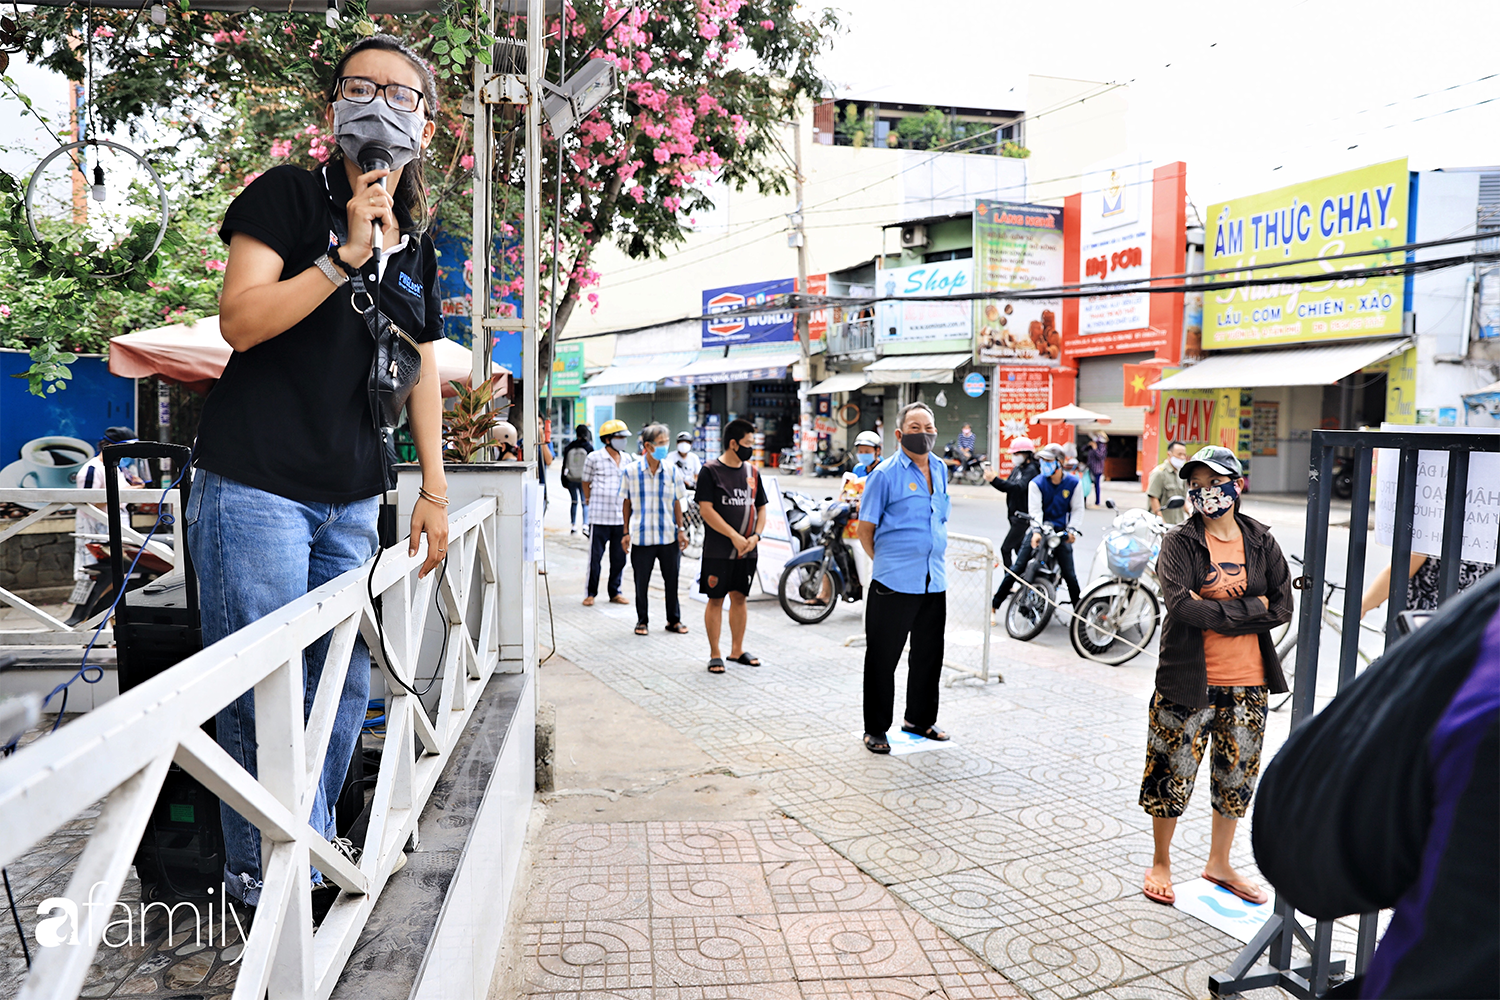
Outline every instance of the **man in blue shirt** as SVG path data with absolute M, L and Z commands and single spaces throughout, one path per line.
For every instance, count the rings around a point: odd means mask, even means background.
M 1078 477 L 1067 474 L 1062 465 L 1066 457 L 1060 445 L 1052 444 L 1044 447 L 1036 454 L 1042 471 L 1028 485 L 1028 508 L 1031 522 L 1036 526 L 1045 522 L 1060 531 L 1068 531 L 1066 538 L 1057 548 L 1057 561 L 1072 604 L 1076 608 L 1079 603 L 1080 589 L 1074 565 L 1072 546 L 1074 533 L 1068 530 L 1071 518 L 1084 510 L 1084 498 Z M 992 600 L 992 608 L 998 610 L 1015 585 L 1016 578 L 1021 576 L 1040 545 L 1042 532 L 1033 529 L 1029 545 L 1022 546 L 1009 573 L 1005 574 Z
M 930 407 L 916 402 L 901 409 L 896 435 L 900 448 L 894 456 L 880 463 L 866 479 L 856 529 L 861 545 L 873 561 L 872 580 L 867 599 L 864 677 L 864 743 L 872 753 L 890 753 L 887 733 L 893 718 L 894 674 L 903 648 L 910 639 L 909 670 L 903 731 L 934 740 L 947 740 L 949 735 L 936 727 L 939 681 L 942 667 L 946 618 L 946 548 L 949 507 L 946 466 L 932 451 L 937 436 Z

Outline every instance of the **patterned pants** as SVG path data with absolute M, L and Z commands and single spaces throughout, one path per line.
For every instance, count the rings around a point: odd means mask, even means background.
M 1211 706 L 1195 710 L 1164 699 L 1159 692 L 1154 695 L 1150 709 L 1147 757 L 1139 803 L 1150 816 L 1168 818 L 1181 816 L 1189 803 L 1199 766 L 1212 738 L 1211 779 L 1211 802 L 1214 810 L 1225 817 L 1242 818 L 1246 815 L 1258 776 L 1267 709 L 1266 686 L 1212 687 L 1208 688 Z

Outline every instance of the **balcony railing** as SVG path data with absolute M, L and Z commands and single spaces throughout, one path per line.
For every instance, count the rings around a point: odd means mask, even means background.
M 875 347 L 875 326 L 873 318 L 864 318 L 844 323 L 830 324 L 827 331 L 827 350 L 830 355 L 844 355 L 869 354 L 873 359 Z
M 417 580 L 426 549 L 409 558 L 403 544 L 385 552 L 377 564 L 350 571 L 0 761 L 0 865 L 12 863 L 101 799 L 104 804 L 63 896 L 72 903 L 76 935 L 53 947 L 39 948 L 21 994 L 24 999 L 78 997 L 170 764 L 176 763 L 260 829 L 267 851 L 261 900 L 242 954 L 234 998 L 329 998 L 402 849 L 415 835 L 418 821 L 500 657 L 497 557 L 501 504 L 484 496 L 452 516 L 446 569 Z M 307 822 L 354 643 L 363 634 L 387 685 L 387 732 L 361 859 L 353 864 Z M 252 776 L 199 727 L 252 686 L 255 694 L 259 778 Z M 311 711 L 304 723 L 303 651 L 331 631 L 332 640 Z M 311 916 L 309 864 L 345 890 L 316 931 Z M 422 656 L 435 645 L 427 617 L 440 605 L 445 653 L 434 664 Z M 411 691 L 418 683 L 418 660 L 423 685 L 432 677 L 437 702 L 427 709 Z M 385 642 L 378 641 L 372 594 L 381 599 Z

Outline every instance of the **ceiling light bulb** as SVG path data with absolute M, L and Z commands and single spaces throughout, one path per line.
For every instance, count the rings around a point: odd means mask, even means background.
M 104 172 L 101 164 L 96 164 L 93 171 L 92 199 L 101 203 L 105 201 L 107 195 Z

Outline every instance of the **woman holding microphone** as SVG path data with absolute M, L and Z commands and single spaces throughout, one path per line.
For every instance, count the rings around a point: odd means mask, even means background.
M 376 551 L 378 499 L 392 484 L 369 387 L 375 342 L 363 311 L 373 305 L 418 344 L 422 373 L 406 405 L 424 484 L 410 520 L 410 554 L 427 538 L 423 576 L 441 563 L 447 546 L 446 483 L 442 464 L 440 387 L 433 342 L 442 336 L 434 244 L 425 232 L 427 207 L 421 155 L 435 134 L 436 88 L 431 72 L 416 54 L 391 35 L 375 35 L 354 45 L 337 64 L 328 89 L 328 117 L 339 148 L 326 164 L 311 170 L 279 165 L 255 180 L 229 205 L 219 234 L 230 245 L 220 308 L 220 330 L 235 352 L 206 400 L 195 452 L 196 474 L 186 516 L 191 549 L 200 584 L 204 643 L 213 643 L 370 559 Z M 331 840 L 335 838 L 334 808 L 365 717 L 369 690 L 369 651 L 362 639 L 355 642 L 309 822 Z M 262 877 L 259 829 L 222 804 L 227 891 L 247 908 L 258 904 Z M 254 692 L 247 691 L 217 715 L 217 740 L 252 776 L 257 770 Z M 310 710 L 329 646 L 327 635 L 305 651 L 305 711 Z M 360 170 L 359 151 L 374 142 L 390 151 L 390 169 Z M 383 241 L 383 278 L 377 275 L 376 226 Z

